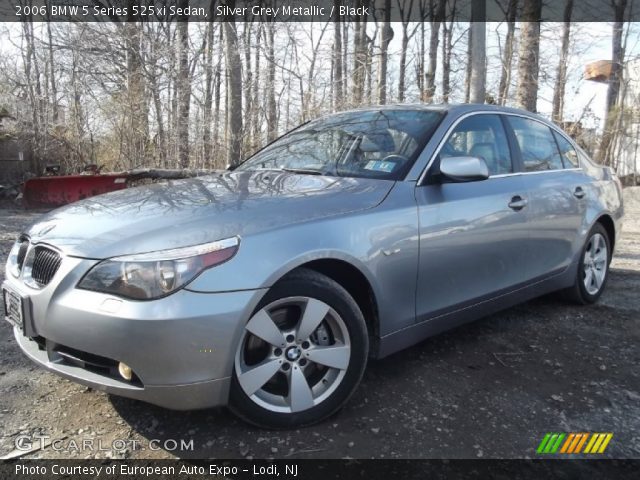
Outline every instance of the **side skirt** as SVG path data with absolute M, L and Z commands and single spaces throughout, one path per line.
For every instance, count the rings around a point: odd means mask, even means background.
M 375 358 L 383 358 L 396 352 L 418 343 L 427 338 L 469 322 L 473 321 L 535 298 L 570 286 L 575 278 L 577 264 L 573 263 L 570 267 L 560 273 L 510 292 L 499 295 L 431 318 L 416 324 L 397 331 L 380 338 Z

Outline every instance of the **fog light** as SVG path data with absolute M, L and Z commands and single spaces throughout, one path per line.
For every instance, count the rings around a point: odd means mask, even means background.
M 131 368 L 127 365 L 121 362 L 118 365 L 118 370 L 120 374 L 125 380 L 130 381 L 131 381 L 133 373 Z

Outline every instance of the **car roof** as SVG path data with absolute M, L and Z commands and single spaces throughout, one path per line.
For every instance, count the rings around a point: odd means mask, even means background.
M 405 103 L 393 103 L 395 104 L 373 105 L 356 108 L 325 115 L 321 118 L 327 117 L 339 113 L 364 112 L 384 110 L 424 110 L 444 112 L 448 112 L 456 115 L 456 116 L 471 112 L 480 111 L 494 111 L 497 113 L 511 113 L 531 117 L 548 123 L 550 121 L 540 115 L 526 110 L 515 108 L 496 105 L 486 104 L 463 103 L 459 104 L 454 103 L 448 104 Z

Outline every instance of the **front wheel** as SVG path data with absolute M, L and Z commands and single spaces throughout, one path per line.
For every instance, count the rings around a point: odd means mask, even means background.
M 590 304 L 596 302 L 601 295 L 606 285 L 611 257 L 610 241 L 607 232 L 601 224 L 597 222 L 588 234 L 581 256 L 576 279 L 574 285 L 567 290 L 566 293 L 569 299 L 581 304 Z
M 301 269 L 285 277 L 269 291 L 247 323 L 236 351 L 230 398 L 230 408 L 241 417 L 257 426 L 269 428 L 289 428 L 307 425 L 320 421 L 337 411 L 348 399 L 359 383 L 365 368 L 368 352 L 368 336 L 365 321 L 357 304 L 344 288 L 330 278 L 311 270 Z

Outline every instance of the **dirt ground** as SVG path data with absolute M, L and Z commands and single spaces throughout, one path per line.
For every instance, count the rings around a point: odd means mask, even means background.
M 16 438 L 41 434 L 59 443 L 30 453 L 25 457 L 68 458 L 98 457 L 129 458 L 210 457 L 221 458 L 511 458 L 532 457 L 545 432 L 613 432 L 606 457 L 640 459 L 640 187 L 625 189 L 627 215 L 622 238 L 618 244 L 607 289 L 597 306 L 575 307 L 549 295 L 430 339 L 384 360 L 370 362 L 362 384 L 346 407 L 333 418 L 309 429 L 279 432 L 265 431 L 245 425 L 225 409 L 178 413 L 136 401 L 106 395 L 75 384 L 36 367 L 19 351 L 8 323 L 0 320 L 0 457 L 14 450 Z M 13 208 L 0 209 L 0 261 L 4 264 L 9 248 L 20 230 L 38 215 Z

